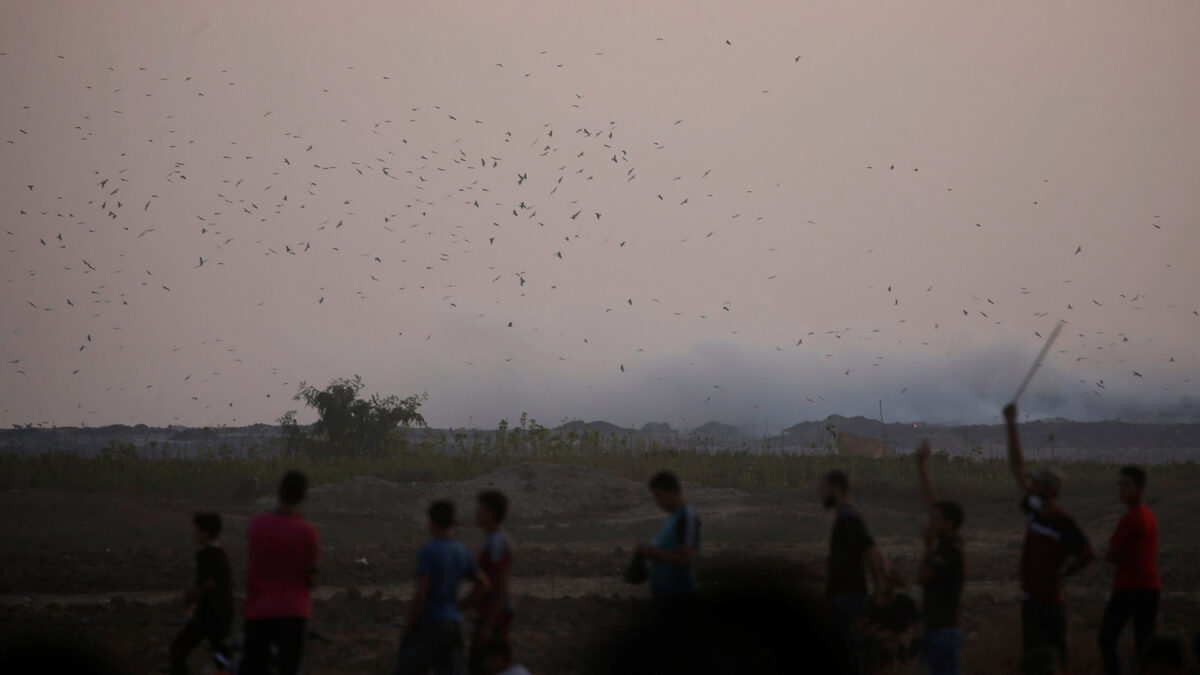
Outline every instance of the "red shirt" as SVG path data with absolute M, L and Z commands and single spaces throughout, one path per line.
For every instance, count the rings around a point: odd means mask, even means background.
M 1156 568 L 1156 559 L 1158 535 L 1156 520 L 1152 511 L 1144 504 L 1140 504 L 1128 511 L 1119 521 L 1110 539 L 1110 549 L 1116 558 L 1116 571 L 1113 585 L 1113 589 L 1159 589 L 1160 581 Z
M 308 569 L 319 557 L 318 535 L 314 526 L 298 516 L 290 516 L 270 512 L 259 514 L 251 520 L 247 530 L 248 577 L 245 617 L 251 619 L 290 617 L 308 618 L 312 612 L 308 583 Z

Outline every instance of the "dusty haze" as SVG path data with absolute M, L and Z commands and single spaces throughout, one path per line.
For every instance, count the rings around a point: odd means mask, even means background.
M 297 385 L 362 373 L 369 393 L 430 393 L 424 411 L 431 424 L 485 426 L 526 411 L 547 424 L 572 416 L 634 424 L 656 419 L 687 428 L 709 419 L 780 426 L 833 413 L 874 415 L 882 399 L 890 419 L 994 422 L 1057 318 L 1069 322 L 1022 405 L 1030 415 L 1096 419 L 1199 418 L 1200 241 L 1200 89 L 1199 4 L 1180 1 L 1145 7 L 1113 2 L 962 4 L 609 2 L 575 7 L 573 3 L 188 3 L 129 2 L 6 3 L 0 10 L 0 279 L 0 423 L 211 425 L 272 421 L 290 408 Z

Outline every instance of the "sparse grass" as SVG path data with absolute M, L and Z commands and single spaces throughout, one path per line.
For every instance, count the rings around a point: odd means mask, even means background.
M 674 470 L 683 480 L 706 486 L 781 493 L 813 489 L 822 474 L 836 467 L 850 472 L 857 485 L 887 499 L 894 490 L 908 495 L 916 481 L 915 467 L 910 457 L 883 459 L 822 455 L 679 450 L 665 447 L 588 449 L 556 447 L 509 450 L 448 452 L 424 447 L 397 449 L 378 457 L 299 457 L 206 455 L 195 459 L 147 454 L 128 449 L 89 457 L 67 452 L 50 452 L 32 455 L 0 453 L 0 489 L 35 488 L 143 493 L 181 496 L 234 494 L 240 483 L 258 478 L 266 492 L 287 468 L 304 470 L 314 486 L 366 475 L 402 481 L 459 481 L 527 461 L 579 465 L 607 470 L 639 482 L 661 469 Z M 998 459 L 973 460 L 936 454 L 931 463 L 936 482 L 948 492 L 979 497 L 1006 497 L 1012 481 L 1005 461 Z M 1070 477 L 1071 490 L 1112 489 L 1115 464 L 1096 461 L 1061 462 Z M 1154 477 L 1157 488 L 1169 492 L 1200 480 L 1200 463 L 1155 466 Z

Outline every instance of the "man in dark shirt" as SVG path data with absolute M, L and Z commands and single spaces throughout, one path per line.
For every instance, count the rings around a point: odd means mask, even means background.
M 1014 402 L 1003 409 L 1006 424 L 1009 465 L 1022 496 L 1021 507 L 1028 519 L 1021 560 L 1020 573 L 1022 592 L 1022 629 L 1025 652 L 1046 648 L 1054 649 L 1059 658 L 1059 667 L 1065 671 L 1067 665 L 1066 628 L 1063 587 L 1063 579 L 1083 569 L 1096 558 L 1088 539 L 1057 501 L 1063 480 L 1062 473 L 1054 469 L 1043 469 L 1027 475 L 1017 427 L 1017 410 Z
M 196 577 L 194 587 L 184 595 L 184 604 L 194 604 L 194 614 L 170 645 L 171 674 L 178 675 L 185 674 L 188 654 L 203 641 L 207 639 L 213 651 L 216 672 L 228 671 L 230 664 L 230 652 L 227 640 L 232 627 L 233 615 L 232 583 L 228 558 L 216 540 L 221 528 L 221 517 L 215 513 L 196 513 L 193 517 L 194 537 L 199 549 L 196 554 Z
M 931 451 L 929 442 L 925 439 L 915 453 L 921 485 L 922 502 L 929 518 L 922 530 L 924 552 L 918 571 L 918 582 L 924 587 L 923 616 L 925 627 L 925 653 L 931 675 L 955 675 L 959 673 L 959 654 L 962 632 L 958 629 L 959 609 L 965 576 L 963 544 L 958 532 L 964 519 L 961 507 L 957 502 L 937 501 L 928 464 Z
M 850 487 L 847 475 L 838 469 L 826 474 L 821 482 L 820 491 L 824 508 L 837 510 L 830 541 L 826 594 L 832 609 L 835 626 L 846 642 L 853 657 L 850 667 L 852 672 L 859 672 L 860 666 L 858 658 L 860 622 L 867 614 L 869 604 L 866 568 L 870 568 L 874 580 L 875 602 L 882 605 L 887 603 L 889 589 L 885 562 L 881 552 L 870 535 L 862 518 L 850 502 Z

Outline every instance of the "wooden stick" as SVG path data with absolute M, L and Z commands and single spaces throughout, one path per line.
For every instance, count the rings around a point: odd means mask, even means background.
M 1011 402 L 1015 404 L 1026 389 L 1045 357 L 1060 331 L 1065 322 L 1061 320 L 1059 320 L 1049 335 L 1043 347 L 1021 383 Z

